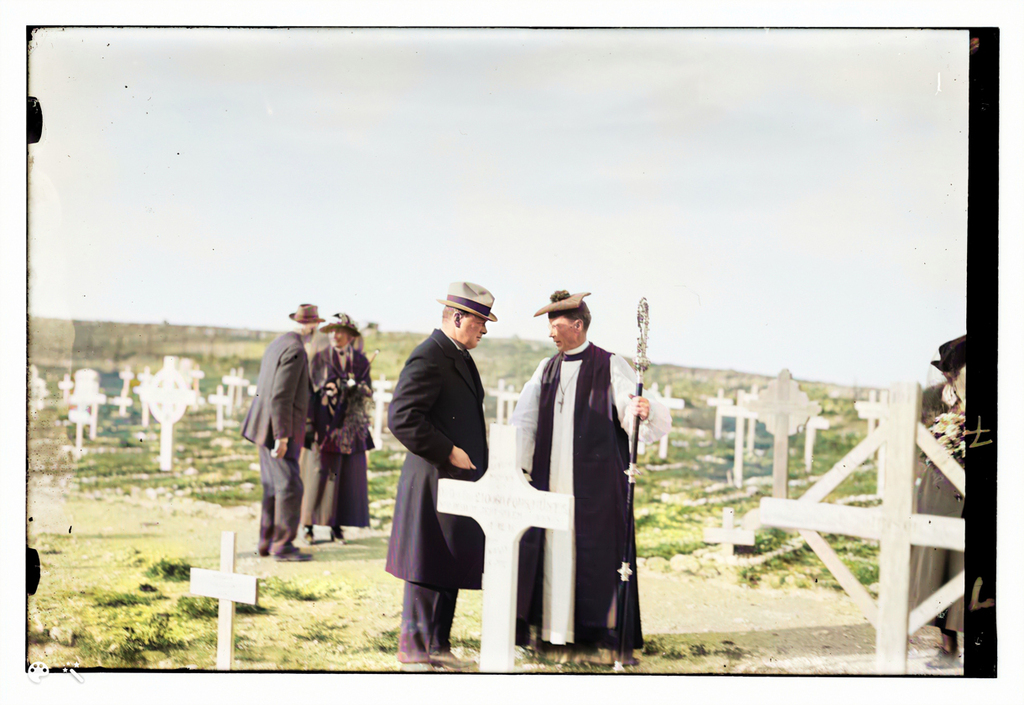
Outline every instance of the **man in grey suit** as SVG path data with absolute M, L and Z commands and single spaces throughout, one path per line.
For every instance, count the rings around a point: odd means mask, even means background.
M 273 555 L 278 561 L 303 561 L 312 559 L 312 555 L 301 552 L 292 544 L 298 533 L 303 489 L 298 460 L 303 441 L 310 393 L 308 363 L 304 342 L 324 319 L 319 318 L 316 305 L 303 304 L 289 317 L 299 325 L 296 330 L 283 334 L 270 343 L 262 358 L 257 385 L 257 394 L 242 425 L 242 436 L 258 446 L 263 497 L 258 551 L 261 556 Z

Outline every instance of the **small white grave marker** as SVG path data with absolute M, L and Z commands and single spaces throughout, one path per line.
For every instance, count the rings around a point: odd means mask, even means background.
M 857 401 L 854 405 L 859 417 L 868 421 L 868 436 L 876 428 L 878 423 L 888 417 L 888 390 L 883 390 L 880 395 L 877 390 L 869 390 L 869 401 Z M 877 492 L 880 496 L 885 483 L 886 446 L 882 445 L 878 450 L 876 455 L 877 477 Z
M 149 407 L 146 401 L 146 397 L 152 377 L 149 366 L 146 366 L 143 372 L 137 373 L 136 377 L 139 382 L 135 389 L 135 394 L 139 396 L 142 414 L 141 424 L 144 428 L 149 426 Z
M 759 399 L 759 385 L 753 384 L 750 392 L 743 392 L 737 395 L 738 404 L 748 409 L 748 402 Z M 747 423 L 748 428 L 747 445 L 747 453 L 753 455 L 755 450 L 756 418 Z
M 205 373 L 196 366 L 191 372 L 192 384 L 192 388 L 196 395 L 196 404 L 192 408 L 196 410 L 204 403 L 204 399 L 201 394 L 200 389 L 200 380 L 205 378 Z
M 149 406 L 154 418 L 161 426 L 160 470 L 169 472 L 172 468 L 173 442 L 173 425 L 182 418 L 186 410 L 193 402 L 194 393 L 182 375 L 176 368 L 174 356 L 164 356 L 164 366 L 152 379 L 145 397 L 145 403 Z
M 240 411 L 243 406 L 244 395 L 250 384 L 250 380 L 242 377 L 243 372 L 243 368 L 239 366 L 237 373 L 238 378 L 237 383 L 234 389 L 234 393 L 235 397 L 234 404 Z
M 69 410 L 68 417 L 69 421 L 76 425 L 76 438 L 75 451 L 76 457 L 80 457 L 83 453 L 83 426 L 89 424 L 91 420 L 91 415 L 86 410 L 73 407 Z
M 504 379 L 499 379 L 497 390 L 488 390 L 488 394 L 497 398 L 496 411 L 496 423 L 501 424 L 506 424 L 511 417 L 519 397 L 519 392 L 516 391 L 513 385 L 506 386 Z
M 747 402 L 749 408 L 763 419 L 769 432 L 774 435 L 773 465 L 773 497 L 782 498 L 787 497 L 788 481 L 788 436 L 796 433 L 799 427 L 805 423 L 809 417 L 820 413 L 821 409 L 818 403 L 809 401 L 807 394 L 801 391 L 787 369 L 783 369 L 777 379 L 769 383 L 765 391 L 755 400 Z
M 813 452 L 816 430 L 826 430 L 830 428 L 830 422 L 822 416 L 814 416 L 808 420 L 805 426 L 805 452 L 804 457 L 806 474 L 810 474 L 812 468 Z
M 723 508 L 723 526 L 719 528 L 704 528 L 703 539 L 707 543 L 719 543 L 723 545 L 723 553 L 728 560 L 732 560 L 735 545 L 745 545 L 752 546 L 755 542 L 755 531 L 734 527 L 734 508 Z
M 372 382 L 374 407 L 374 418 L 372 435 L 375 447 L 378 449 L 383 449 L 382 435 L 385 404 L 389 403 L 393 400 L 393 395 L 389 390 L 394 386 L 394 382 L 385 380 L 385 375 L 381 373 L 379 379 Z
M 666 386 L 663 393 L 659 392 L 656 382 L 652 387 L 652 398 L 656 400 L 669 409 L 669 414 L 673 410 L 683 410 L 685 407 L 685 400 L 674 398 L 671 395 L 672 385 Z M 666 433 L 659 441 L 659 459 L 667 459 L 669 440 L 670 433 Z
M 216 407 L 216 428 L 219 432 L 224 430 L 224 409 L 230 402 L 229 396 L 224 393 L 222 385 L 218 385 L 216 393 L 207 397 L 208 402 Z
M 722 427 L 723 407 L 730 406 L 734 403 L 731 399 L 724 398 L 724 390 L 720 387 L 716 397 L 708 399 L 707 404 L 716 408 L 716 413 L 714 431 L 714 437 L 717 441 L 721 439 Z
M 490 428 L 490 450 L 488 470 L 480 480 L 472 483 L 443 478 L 438 481 L 437 512 L 473 517 L 485 533 L 485 548 L 483 582 L 483 603 L 480 672 L 511 672 L 514 666 L 515 656 L 514 647 L 519 545 L 520 539 L 527 528 L 534 527 L 566 531 L 573 526 L 574 498 L 570 495 L 540 491 L 529 485 L 516 463 L 516 427 L 492 424 Z
M 191 568 L 190 575 L 190 592 L 194 595 L 219 599 L 218 629 L 217 670 L 231 670 L 234 650 L 234 606 L 236 602 L 255 605 L 258 601 L 258 579 L 254 576 L 242 575 L 234 573 L 236 543 L 235 532 L 223 531 L 221 541 L 220 571 Z
M 70 374 L 65 373 L 63 380 L 56 385 L 61 390 L 63 397 L 63 404 L 68 404 L 70 393 L 74 387 L 74 383 L 71 378 Z
M 89 410 L 90 418 L 88 422 L 90 427 L 90 440 L 95 440 L 98 421 L 98 410 L 100 405 L 106 403 L 106 396 L 100 393 L 98 373 L 90 369 L 80 369 L 75 374 L 75 382 L 74 391 L 69 398 L 69 403 L 77 407 L 82 411 Z
M 257 385 L 251 384 L 247 387 L 247 393 L 250 398 L 255 397 L 257 393 Z
M 223 376 L 222 380 L 230 400 L 227 406 L 226 412 L 229 416 L 233 414 L 237 396 L 236 392 L 236 388 L 241 385 L 242 381 L 241 374 L 241 368 L 231 368 L 229 375 Z
M 39 410 L 43 410 L 45 403 L 45 399 L 49 394 L 45 380 L 38 376 L 38 371 L 35 365 L 31 365 L 31 379 L 30 383 L 31 403 L 32 408 Z
M 130 389 L 130 382 L 134 379 L 135 375 L 131 372 L 130 367 L 126 366 L 124 370 L 119 373 L 119 377 L 123 380 L 123 385 L 119 396 L 111 398 L 108 402 L 119 407 L 119 416 L 126 417 L 126 408 L 133 405 Z

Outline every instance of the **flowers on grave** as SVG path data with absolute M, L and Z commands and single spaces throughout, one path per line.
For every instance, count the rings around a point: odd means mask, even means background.
M 951 411 L 935 417 L 935 421 L 929 429 L 932 434 L 947 453 L 963 467 L 964 463 L 966 447 L 965 436 L 965 416 L 962 412 Z M 930 460 L 926 461 L 931 464 Z

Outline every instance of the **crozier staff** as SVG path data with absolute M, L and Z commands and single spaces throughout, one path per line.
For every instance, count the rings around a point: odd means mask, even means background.
M 625 518 L 628 490 L 629 438 L 639 417 L 639 438 L 650 444 L 668 433 L 672 422 L 669 410 L 658 402 L 635 396 L 636 376 L 626 360 L 600 348 L 586 340 L 592 314 L 583 299 L 590 294 L 559 291 L 534 316 L 548 315 L 549 335 L 560 352 L 542 361 L 523 390 L 511 421 L 518 429 L 518 459 L 534 488 L 575 495 L 575 524 L 571 533 L 529 529 L 520 543 L 520 578 L 517 617 L 517 644 L 527 645 L 532 627 L 540 649 L 610 665 L 618 658 L 617 605 L 621 563 L 627 545 Z M 635 663 L 631 650 L 642 646 L 638 593 L 634 584 L 623 634 L 626 663 Z M 635 549 L 632 570 L 636 574 Z M 558 647 L 572 643 L 575 648 Z

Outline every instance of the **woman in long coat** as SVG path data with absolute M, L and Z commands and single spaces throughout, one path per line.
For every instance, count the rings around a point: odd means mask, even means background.
M 313 353 L 310 363 L 310 376 L 313 389 L 309 412 L 312 441 L 302 469 L 304 490 L 301 522 L 304 526 L 304 537 L 307 543 L 313 544 L 313 525 L 331 526 L 331 540 L 344 541 L 342 526 L 369 527 L 367 475 L 367 451 L 374 447 L 369 431 L 369 401 L 372 397 L 370 364 L 358 345 L 361 334 L 352 319 L 345 314 L 336 314 L 334 321 L 320 329 L 330 335 L 333 344 Z

